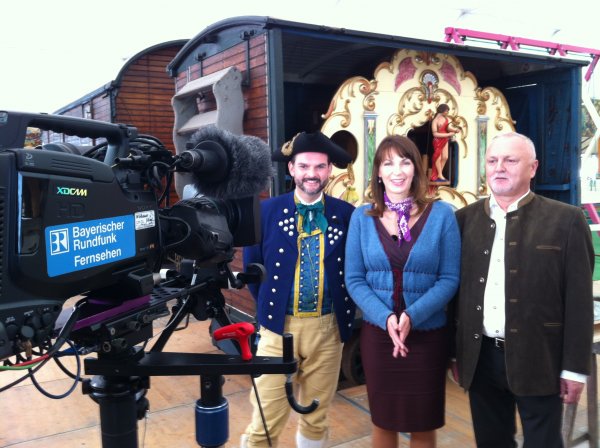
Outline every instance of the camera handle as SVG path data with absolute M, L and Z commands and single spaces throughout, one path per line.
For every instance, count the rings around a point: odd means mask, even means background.
M 3 134 L 0 140 L 0 148 L 19 148 L 24 146 L 27 127 L 35 127 L 45 130 L 95 139 L 105 138 L 108 144 L 107 152 L 104 163 L 111 166 L 117 157 L 126 157 L 129 152 L 129 141 L 137 137 L 137 129 L 128 125 L 108 123 L 100 121 L 67 116 L 0 111 L 0 123 L 4 124 Z

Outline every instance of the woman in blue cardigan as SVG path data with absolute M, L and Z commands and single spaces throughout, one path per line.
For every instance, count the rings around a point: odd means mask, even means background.
M 460 236 L 452 208 L 447 204 L 427 197 L 427 180 L 418 149 L 410 139 L 402 136 L 390 136 L 383 139 L 376 151 L 370 185 L 373 203 L 357 208 L 352 215 L 346 246 L 345 279 L 347 289 L 363 314 L 363 326 L 361 330 L 361 352 L 373 425 L 372 442 L 374 448 L 398 447 L 398 432 L 411 433 L 411 447 L 436 447 L 435 429 L 444 426 L 445 381 L 448 362 L 450 336 L 447 329 L 446 306 L 458 289 L 460 264 Z

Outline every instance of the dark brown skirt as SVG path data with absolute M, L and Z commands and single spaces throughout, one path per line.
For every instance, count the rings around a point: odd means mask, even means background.
M 429 331 L 411 331 L 405 342 L 410 352 L 406 358 L 392 357 L 393 345 L 387 332 L 363 321 L 361 332 L 361 355 L 366 378 L 366 383 L 372 422 L 377 426 L 384 429 L 399 432 L 420 432 L 434 430 L 444 425 L 446 371 L 448 366 L 449 337 L 446 327 Z

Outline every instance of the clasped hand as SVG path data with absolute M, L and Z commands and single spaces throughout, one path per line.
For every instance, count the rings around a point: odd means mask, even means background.
M 409 351 L 405 343 L 405 341 L 411 329 L 410 317 L 404 312 L 398 318 L 395 314 L 391 314 L 388 318 L 387 323 L 387 331 L 394 345 L 393 355 L 396 359 L 399 355 L 402 357 L 407 357 Z

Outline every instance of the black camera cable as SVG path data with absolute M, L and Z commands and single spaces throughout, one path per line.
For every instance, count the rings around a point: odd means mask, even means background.
M 269 447 L 272 447 L 272 440 L 271 440 L 266 420 L 260 399 L 254 376 L 250 375 L 254 392 L 261 418 L 263 426 Z
M 94 159 L 99 159 L 102 154 L 98 152 L 103 148 L 106 148 L 108 144 L 107 142 L 102 142 L 92 147 L 88 150 L 83 153 L 82 156 Z
M 156 161 L 151 164 L 149 177 L 150 183 L 158 192 L 162 187 L 162 179 L 165 178 L 165 185 L 160 196 L 157 201 L 159 205 L 167 198 L 166 206 L 169 206 L 169 195 L 173 178 L 173 173 L 170 166 L 164 162 Z
M 28 376 L 29 376 L 33 384 L 40 393 L 49 398 L 54 399 L 62 399 L 70 395 L 75 389 L 81 380 L 81 359 L 78 352 L 75 347 L 72 341 L 68 340 L 65 342 L 74 350 L 76 362 L 77 370 L 74 376 L 58 361 L 58 358 L 54 357 L 52 358 L 59 366 L 64 372 L 74 379 L 73 383 L 68 390 L 61 394 L 53 394 L 44 389 L 40 383 L 36 379 L 33 371 L 28 372 Z
M 147 134 L 141 134 L 130 142 L 133 144 L 145 144 L 151 147 L 153 147 L 159 150 L 163 150 L 168 151 L 165 147 L 161 140 L 151 135 Z
M 85 299 L 81 299 L 73 306 L 73 311 L 58 336 L 55 342 L 41 358 L 39 361 L 31 360 L 21 363 L 24 368 L 35 363 L 35 367 L 26 369 L 29 371 L 24 376 L 0 388 L 0 393 L 9 389 L 35 374 L 50 360 L 67 340 L 68 337 L 79 316 L 81 308 L 85 303 Z M 14 366 L 15 370 L 19 369 L 19 366 Z

